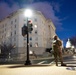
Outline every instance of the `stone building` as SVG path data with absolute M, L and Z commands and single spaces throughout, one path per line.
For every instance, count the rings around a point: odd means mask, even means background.
M 25 9 L 20 9 L 12 13 L 11 14 L 0 21 L 0 44 L 4 43 L 8 45 L 9 44 L 11 44 L 15 47 L 13 51 L 12 49 L 12 53 L 15 54 L 27 55 L 26 54 L 27 44 L 26 40 L 27 40 L 26 36 L 24 37 L 22 36 L 22 32 L 21 30 L 24 24 L 27 24 L 27 20 L 25 16 L 24 17 L 24 13 Z M 30 18 L 28 19 L 32 20 L 33 26 L 33 30 L 30 34 L 29 32 L 29 44 L 30 50 L 35 52 L 35 53 L 39 55 L 42 54 L 43 54 L 43 51 L 44 53 L 46 48 L 50 48 L 52 46 L 52 42 L 50 41 L 52 41 L 52 37 L 56 34 L 55 31 L 56 29 L 53 23 L 50 19 L 46 19 L 43 14 L 39 11 L 33 10 L 33 16 Z

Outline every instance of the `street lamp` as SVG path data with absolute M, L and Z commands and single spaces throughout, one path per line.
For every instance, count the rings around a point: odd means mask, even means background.
M 24 14 L 27 19 L 27 58 L 25 62 L 25 65 L 31 65 L 31 61 L 29 59 L 29 35 L 28 22 L 28 17 L 29 19 L 32 15 L 32 11 L 30 9 L 26 9 L 28 10 L 25 10 Z

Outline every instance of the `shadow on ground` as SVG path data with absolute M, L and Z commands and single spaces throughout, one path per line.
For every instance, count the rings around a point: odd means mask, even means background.
M 37 64 L 35 65 L 24 65 L 20 64 L 22 65 L 16 65 L 14 66 L 15 65 L 11 66 L 7 67 L 9 68 L 15 68 L 26 67 L 45 67 L 46 66 L 47 67 L 52 65 L 45 64 L 41 65 Z
M 76 67 L 67 67 L 66 69 L 68 70 L 75 71 L 76 71 Z

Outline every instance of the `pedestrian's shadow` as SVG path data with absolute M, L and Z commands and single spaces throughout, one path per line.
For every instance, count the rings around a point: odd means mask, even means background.
M 22 65 L 14 65 L 7 67 L 10 68 L 16 68 L 27 67 L 44 67 L 47 66 L 45 67 L 50 66 L 52 65 L 44 64 L 39 65 L 41 64 L 31 65 L 24 65 L 20 64 Z
M 60 65 L 57 67 L 66 67 L 67 70 L 76 71 L 76 66 L 71 65 L 61 66 Z
M 68 70 L 75 71 L 76 71 L 76 67 L 67 67 L 66 69 Z

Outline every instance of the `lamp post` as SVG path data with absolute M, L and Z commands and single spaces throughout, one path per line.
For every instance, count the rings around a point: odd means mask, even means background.
M 27 19 L 27 58 L 25 62 L 25 65 L 31 65 L 31 61 L 29 59 L 29 35 L 28 22 L 28 18 L 32 16 L 32 14 L 31 10 L 27 9 L 24 14 L 25 14 L 25 16 Z

